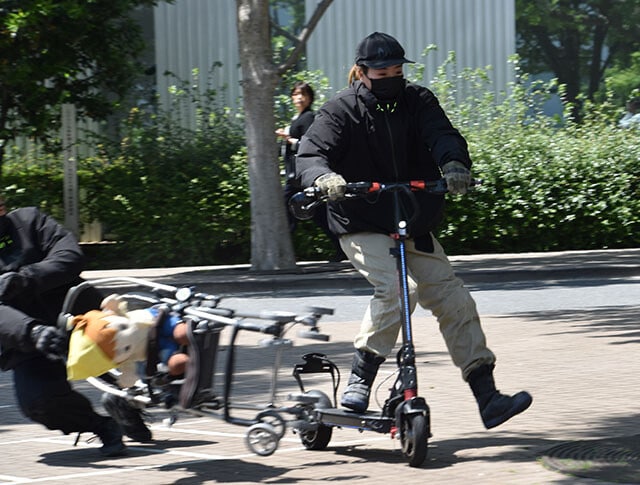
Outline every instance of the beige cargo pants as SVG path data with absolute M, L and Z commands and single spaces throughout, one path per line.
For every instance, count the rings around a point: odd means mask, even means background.
M 441 245 L 433 236 L 434 252 L 430 254 L 416 250 L 413 240 L 406 240 L 406 253 L 411 309 L 412 313 L 417 303 L 435 316 L 453 362 L 460 369 L 465 380 L 470 372 L 478 366 L 495 362 L 495 356 L 487 346 L 474 300 L 461 280 L 455 276 L 453 269 Z M 391 352 L 397 340 L 401 326 L 401 313 L 399 299 L 399 281 L 396 269 L 396 260 L 390 253 L 390 249 L 395 246 L 395 241 L 387 235 L 374 233 L 355 233 L 340 236 L 340 243 L 343 250 L 353 265 L 369 282 L 375 289 L 362 321 L 360 329 L 354 340 L 354 348 L 367 351 L 385 357 Z

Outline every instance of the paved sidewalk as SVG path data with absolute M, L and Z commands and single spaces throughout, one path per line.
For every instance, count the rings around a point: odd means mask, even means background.
M 243 440 L 246 428 L 230 425 L 219 419 L 183 416 L 171 429 L 161 423 L 167 412 L 153 410 L 155 442 L 147 445 L 128 441 L 129 455 L 118 459 L 102 459 L 97 452 L 98 443 L 85 443 L 85 434 L 74 448 L 75 436 L 64 436 L 27 421 L 18 413 L 8 373 L 0 373 L 0 483 L 63 483 L 71 485 L 101 481 L 118 484 L 270 483 L 274 484 L 359 483 L 405 483 L 503 485 L 640 483 L 640 452 L 624 454 L 629 466 L 620 465 L 622 440 L 634 446 L 640 439 L 640 389 L 638 355 L 640 340 L 640 301 L 634 306 L 482 316 L 489 344 L 499 357 L 495 380 L 503 393 L 526 389 L 535 397 L 531 409 L 490 432 L 483 428 L 471 393 L 451 362 L 434 319 L 422 313 L 415 319 L 419 388 L 431 408 L 432 434 L 427 461 L 422 468 L 410 468 L 399 451 L 399 444 L 386 435 L 347 429 L 335 429 L 329 447 L 323 451 L 304 450 L 297 436 L 287 432 L 274 456 L 260 457 L 249 452 Z M 636 279 L 640 272 L 640 250 L 452 257 L 453 264 L 465 281 L 511 281 L 528 278 L 563 280 L 575 277 Z M 346 265 L 336 266 L 314 262 L 288 277 L 282 275 L 254 274 L 245 267 L 178 268 L 84 273 L 89 278 L 122 275 L 145 278 L 177 286 L 209 284 L 211 288 L 229 288 L 230 284 L 244 283 L 244 292 L 276 291 L 283 278 L 293 288 L 308 280 L 341 292 L 361 280 Z M 359 320 L 321 326 L 332 338 L 326 343 L 294 339 L 294 347 L 284 354 L 279 403 L 296 387 L 289 370 L 302 354 L 313 351 L 327 353 L 341 369 L 348 369 L 352 353 L 351 338 L 359 326 Z M 263 404 L 269 383 L 270 350 L 258 346 L 261 335 L 241 334 L 238 361 L 237 400 L 249 403 Z M 392 374 L 394 367 L 392 358 L 382 365 L 377 384 Z M 100 394 L 84 382 L 78 386 L 97 404 Z M 572 475 L 558 471 L 563 466 L 570 471 L 573 457 L 581 467 Z M 325 380 L 312 380 L 312 387 L 327 391 Z M 388 382 L 381 385 L 380 400 L 385 398 Z M 221 383 L 222 369 L 218 365 L 216 380 Z

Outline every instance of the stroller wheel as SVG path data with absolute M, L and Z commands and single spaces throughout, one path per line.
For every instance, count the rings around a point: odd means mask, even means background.
M 277 411 L 273 410 L 266 410 L 259 413 L 256 418 L 257 422 L 266 424 L 271 425 L 275 433 L 279 441 L 284 435 L 286 430 L 286 424 L 283 418 Z
M 251 426 L 248 431 L 245 438 L 246 443 L 249 449 L 254 453 L 261 456 L 269 456 L 275 452 L 279 444 L 279 438 L 273 426 L 267 423 L 258 423 Z

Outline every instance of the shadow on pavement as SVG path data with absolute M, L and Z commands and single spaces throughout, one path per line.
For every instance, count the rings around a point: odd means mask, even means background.
M 213 481 L 217 483 L 298 483 L 305 481 L 305 469 L 324 467 L 331 471 L 331 475 L 321 481 L 347 482 L 370 477 L 365 477 L 351 473 L 336 476 L 336 466 L 352 464 L 353 460 L 333 459 L 334 455 L 327 452 L 325 456 L 333 458 L 323 462 L 314 461 L 309 464 L 293 468 L 276 466 L 266 458 L 260 463 L 235 459 L 192 459 L 150 467 L 156 472 L 166 472 L 177 471 L 186 472 L 187 476 L 177 480 L 167 479 L 166 483 L 181 484 L 211 483 Z M 97 470 L 118 468 L 118 458 L 101 458 L 96 448 L 95 454 L 88 454 L 85 449 L 74 449 L 43 454 L 38 462 L 51 466 L 80 468 L 90 473 Z M 150 454 L 146 444 L 144 447 L 130 446 L 128 455 L 122 458 L 122 471 L 132 468 L 132 462 L 126 459 L 139 454 Z M 185 441 L 183 446 L 188 446 L 207 443 Z M 381 453 L 368 458 L 373 460 L 383 457 Z M 176 441 L 171 441 L 172 448 L 181 444 Z M 112 473 L 112 480 L 119 476 Z M 291 476 L 284 477 L 285 473 Z M 318 454 L 312 455 L 317 458 Z
M 98 466 L 105 461 L 109 461 L 109 467 L 113 466 L 115 459 L 117 463 L 118 458 L 108 457 L 104 457 L 99 454 L 98 448 L 89 452 L 86 447 L 77 448 L 73 447 L 65 450 L 48 453 L 43 453 L 38 462 L 51 466 L 59 466 L 81 468 Z M 219 441 L 198 439 L 194 440 L 155 440 L 149 443 L 139 444 L 127 441 L 125 437 L 125 442 L 127 449 L 124 459 L 142 455 L 156 454 L 160 454 L 169 452 L 179 448 L 191 448 L 199 446 L 206 446 L 219 443 Z M 80 441 L 88 441 L 92 433 L 86 433 L 81 436 Z M 99 443 L 97 437 L 95 442 Z
M 592 338 L 606 338 L 614 341 L 608 343 L 612 345 L 635 344 L 640 343 L 640 307 L 636 306 L 618 307 L 606 307 L 594 308 L 582 311 L 578 310 L 567 311 L 567 310 L 519 313 L 506 316 L 499 316 L 495 318 L 520 318 L 533 321 L 549 322 L 548 326 L 553 326 L 555 322 L 574 323 L 570 330 L 561 333 L 593 333 Z

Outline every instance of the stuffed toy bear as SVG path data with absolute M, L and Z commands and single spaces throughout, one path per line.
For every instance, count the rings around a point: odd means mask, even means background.
M 137 370 L 140 362 L 147 361 L 149 334 L 154 327 L 157 329 L 158 361 L 166 364 L 170 376 L 178 376 L 184 373 L 189 355 L 178 350 L 189 343 L 186 337 L 186 324 L 176 316 L 160 314 L 157 308 L 148 308 L 129 311 L 126 302 L 117 293 L 104 298 L 100 310 L 94 310 L 69 318 L 67 328 L 72 329 L 67 362 L 68 380 L 77 380 L 98 376 L 116 367 L 121 373 L 119 383 L 124 387 L 131 387 L 139 378 Z M 156 322 L 159 317 L 162 321 Z

